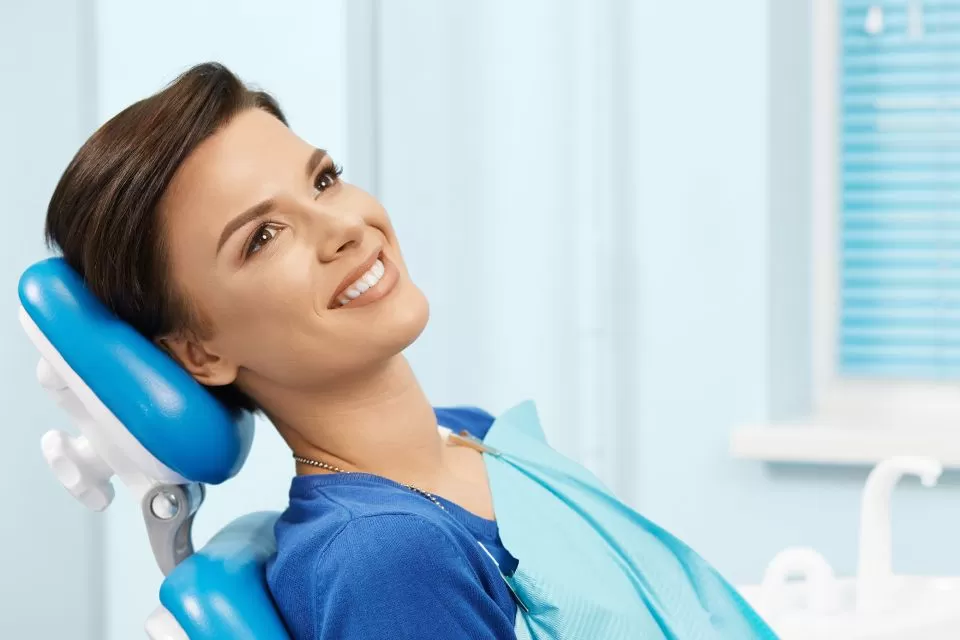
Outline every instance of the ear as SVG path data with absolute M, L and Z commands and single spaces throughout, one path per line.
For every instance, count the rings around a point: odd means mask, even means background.
M 236 380 L 238 369 L 236 365 L 210 351 L 204 343 L 192 336 L 179 333 L 156 338 L 155 343 L 172 357 L 200 383 L 209 386 L 220 386 L 230 384 Z

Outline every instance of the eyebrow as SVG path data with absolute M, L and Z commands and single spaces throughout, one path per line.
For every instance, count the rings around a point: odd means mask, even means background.
M 268 213 L 275 207 L 276 203 L 273 198 L 268 198 L 247 209 L 229 221 L 225 226 L 220 236 L 215 253 L 219 254 L 222 247 L 232 234 L 251 221 Z M 317 148 L 311 154 L 306 163 L 305 169 L 306 177 L 310 177 L 327 156 L 327 151 Z
M 307 178 L 311 177 L 316 169 L 328 155 L 327 150 L 316 148 L 308 159 L 306 166 L 306 174 Z
M 220 250 L 227 240 L 232 234 L 252 220 L 264 215 L 274 208 L 275 202 L 273 198 L 269 198 L 249 208 L 228 222 L 225 226 L 220 236 L 217 247 L 216 253 L 219 254 Z

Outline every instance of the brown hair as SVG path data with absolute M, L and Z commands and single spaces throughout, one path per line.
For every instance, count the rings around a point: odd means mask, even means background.
M 262 109 L 288 124 L 277 102 L 268 93 L 247 88 L 240 79 L 220 63 L 206 63 L 192 67 L 159 92 L 124 109 L 96 131 L 77 152 L 58 183 L 48 207 L 45 232 L 48 247 L 57 246 L 68 264 L 79 273 L 91 291 L 114 313 L 150 340 L 176 331 L 191 330 L 201 335 L 210 330 L 200 312 L 177 292 L 169 277 L 164 237 L 157 209 L 162 197 L 179 166 L 195 148 L 242 111 L 253 108 Z M 208 388 L 233 412 L 258 409 L 253 400 L 234 385 Z

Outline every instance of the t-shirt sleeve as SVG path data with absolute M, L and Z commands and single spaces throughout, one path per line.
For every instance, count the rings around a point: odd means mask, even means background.
M 471 639 L 514 638 L 514 624 L 485 588 L 482 580 L 467 557 L 475 549 L 461 550 L 460 543 L 434 523 L 415 514 L 386 514 L 355 519 L 346 524 L 328 546 L 318 562 L 316 577 L 316 638 L 349 640 L 398 639 Z

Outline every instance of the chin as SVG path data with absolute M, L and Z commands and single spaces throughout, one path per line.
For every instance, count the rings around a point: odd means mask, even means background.
M 423 293 L 413 285 L 404 300 L 400 300 L 391 318 L 389 335 L 387 339 L 398 354 L 409 346 L 423 333 L 429 318 L 429 304 Z

